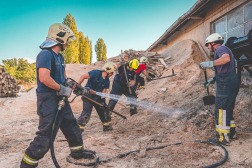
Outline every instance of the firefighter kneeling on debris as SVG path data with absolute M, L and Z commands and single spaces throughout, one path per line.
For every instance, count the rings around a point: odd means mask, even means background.
M 236 138 L 235 124 L 233 115 L 233 111 L 235 104 L 236 97 L 238 93 L 239 89 L 239 82 L 238 77 L 236 73 L 236 68 L 235 64 L 234 55 L 228 47 L 222 45 L 224 41 L 223 37 L 218 34 L 219 33 L 215 33 L 206 38 L 205 45 L 212 52 L 214 52 L 214 61 L 200 63 L 200 67 L 204 69 L 206 68 L 210 68 L 214 67 L 215 71 L 215 77 L 208 80 L 208 84 L 213 84 L 216 80 L 217 87 L 216 91 L 215 108 L 216 132 L 216 139 L 210 139 L 213 141 L 217 142 L 221 144 L 227 145 L 230 143 L 230 139 Z
M 81 76 L 77 83 L 81 84 L 84 80 L 84 79 L 88 79 L 87 83 L 85 87 L 87 87 L 97 92 L 107 93 L 106 92 L 108 88 L 109 90 L 110 82 L 109 77 L 111 77 L 116 69 L 117 69 L 117 65 L 115 63 L 111 62 L 107 62 L 103 67 L 102 69 L 98 70 L 93 70 Z M 108 131 L 112 128 L 110 122 L 112 121 L 105 117 L 105 115 L 106 115 L 101 107 L 88 100 L 83 97 L 82 96 L 83 106 L 83 110 L 79 118 L 78 119 L 78 123 L 81 130 L 83 132 L 86 125 L 89 121 L 93 107 L 94 106 L 103 124 L 103 131 Z M 86 97 L 88 97 L 92 99 L 97 102 L 101 103 L 102 105 L 106 106 L 105 99 L 105 97 L 103 97 L 96 95 L 89 95 Z
M 137 88 L 139 82 L 140 84 L 139 89 L 140 87 L 140 89 L 144 87 L 145 83 L 144 78 L 139 75 L 142 73 L 146 76 L 147 81 L 150 81 L 152 77 L 153 79 L 155 76 L 153 74 L 149 73 L 147 73 L 147 69 L 146 65 L 148 61 L 146 57 L 141 57 L 140 60 L 140 64 L 138 70 L 136 72 L 136 83 L 135 88 Z
M 137 96 L 134 89 L 132 88 L 135 86 L 136 82 L 136 77 L 135 70 L 137 70 L 139 66 L 139 62 L 137 59 L 133 59 L 128 63 L 124 64 L 126 63 L 123 61 L 118 64 L 118 71 L 119 73 L 115 75 L 112 87 L 110 94 L 112 94 L 120 96 L 123 94 L 128 98 L 132 98 L 137 99 Z M 118 100 L 110 99 L 109 101 L 108 108 L 112 110 L 115 108 L 115 104 L 116 105 Z M 136 105 L 130 104 L 130 114 L 131 116 L 135 114 L 137 114 L 137 109 Z M 110 115 L 106 117 L 110 119 L 111 122 L 111 115 L 110 111 L 105 113 Z M 125 75 L 125 74 L 126 74 L 128 79 L 130 80 L 128 82 Z M 129 90 L 129 89 L 131 90 L 131 95 Z
M 20 166 L 22 168 L 32 168 L 37 167 L 39 159 L 43 158 L 44 155 L 48 152 L 49 148 L 50 138 L 52 130 L 53 121 L 57 111 L 58 106 L 58 102 L 64 97 L 70 97 L 72 89 L 64 86 L 67 77 L 66 76 L 64 59 L 63 55 L 58 52 L 63 51 L 68 44 L 68 40 L 69 41 L 77 40 L 71 29 L 63 24 L 59 23 L 54 23 L 49 29 L 47 39 L 39 46 L 42 50 L 38 55 L 36 60 L 37 80 L 37 112 L 39 116 L 39 124 L 38 129 L 40 130 L 36 132 L 36 136 L 37 135 L 26 150 Z M 58 130 L 60 128 L 65 137 L 66 138 L 71 151 L 71 156 L 76 159 L 84 158 L 85 159 L 89 159 L 94 157 L 92 154 L 88 154 L 84 152 L 82 136 L 81 135 L 81 131 L 73 114 L 70 105 L 68 101 L 65 101 L 65 106 L 61 110 L 58 116 L 58 119 L 55 125 L 55 133 L 53 138 L 54 140 Z

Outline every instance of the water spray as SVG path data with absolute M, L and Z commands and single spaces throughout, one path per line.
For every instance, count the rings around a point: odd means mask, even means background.
M 134 105 L 143 107 L 144 108 L 150 109 L 154 111 L 157 111 L 162 113 L 167 114 L 172 117 L 174 117 L 174 114 L 183 113 L 184 113 L 184 111 L 165 106 L 161 106 L 156 103 L 151 103 L 147 101 L 139 100 L 138 100 L 135 98 L 125 97 L 118 95 L 104 93 L 100 92 L 96 92 L 96 95 L 103 96 L 101 97 L 106 97 L 114 100 L 126 103 L 129 103 Z

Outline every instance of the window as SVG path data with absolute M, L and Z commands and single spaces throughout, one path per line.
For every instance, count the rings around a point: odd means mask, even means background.
M 218 33 L 223 36 L 225 41 L 224 40 L 224 44 L 228 38 L 233 37 L 241 37 L 247 35 L 250 29 L 251 30 L 252 28 L 252 2 L 249 3 L 241 7 L 230 13 L 213 23 L 212 24 L 212 33 Z

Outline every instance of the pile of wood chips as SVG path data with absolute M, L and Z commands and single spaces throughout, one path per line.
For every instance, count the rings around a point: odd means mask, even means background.
M 19 92 L 20 88 L 20 86 L 18 86 L 17 81 L 14 76 L 9 75 L 9 73 L 5 73 L 5 68 L 0 68 L 0 97 L 15 97 L 19 96 L 16 94 Z
M 121 54 L 117 57 L 113 59 L 110 60 L 114 62 L 118 62 L 122 61 L 122 59 L 126 62 L 128 62 L 133 59 L 138 59 L 136 60 L 140 61 L 140 58 L 144 56 L 145 57 L 147 58 L 149 62 L 148 61 L 147 68 L 147 72 L 150 72 L 156 76 L 156 77 L 160 77 L 162 74 L 164 69 L 168 69 L 170 62 L 174 60 L 173 59 L 172 57 L 168 57 L 164 58 L 159 54 L 157 52 L 141 51 L 130 50 L 132 49 L 124 51 L 121 51 Z

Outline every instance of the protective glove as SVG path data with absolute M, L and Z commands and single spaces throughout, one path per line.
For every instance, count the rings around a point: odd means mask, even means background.
M 214 84 L 215 82 L 215 78 L 212 78 L 208 80 L 206 84 L 206 82 L 204 82 L 204 87 L 208 87 L 210 84 Z
M 125 61 L 121 61 L 120 63 L 119 61 L 119 66 L 121 66 L 125 65 Z
M 149 72 L 147 73 L 151 78 L 155 78 L 155 75 Z
M 105 101 L 105 98 L 102 98 L 100 101 L 101 105 L 105 106 L 106 108 L 107 106 L 107 105 Z
M 83 87 L 82 95 L 89 95 L 91 91 L 91 89 L 87 87 Z
M 151 79 L 151 77 L 149 77 L 148 76 L 147 81 L 150 81 Z
M 128 86 L 129 88 L 133 86 L 132 85 L 129 81 L 127 84 L 127 88 Z
M 72 92 L 72 89 L 68 87 L 66 87 L 60 84 L 60 91 L 56 92 L 57 95 L 60 96 L 70 97 Z
M 201 69 L 210 68 L 212 68 L 214 66 L 213 61 L 208 61 L 210 62 L 201 62 L 199 66 L 200 66 Z

